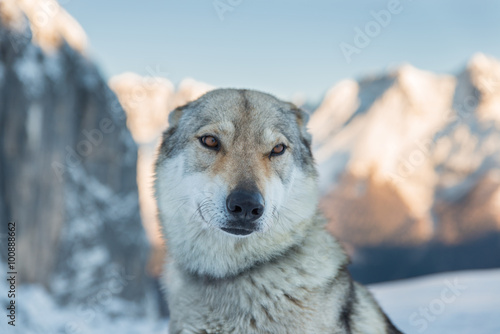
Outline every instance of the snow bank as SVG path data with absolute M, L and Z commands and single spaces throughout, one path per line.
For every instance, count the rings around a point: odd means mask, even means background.
M 126 309 L 135 306 L 121 298 L 111 298 L 103 302 L 90 305 L 89 304 L 64 307 L 58 306 L 53 297 L 41 285 L 23 285 L 18 288 L 15 300 L 16 310 L 16 316 L 15 327 L 8 325 L 5 315 L 7 311 L 2 312 L 2 320 L 0 326 L 0 333 L 5 334 L 52 334 L 56 333 L 67 334 L 108 334 L 112 333 L 131 334 L 147 333 L 156 334 L 168 334 L 168 321 L 150 317 L 136 317 L 122 316 L 110 317 L 109 308 L 116 312 L 121 310 L 121 314 L 127 314 Z M 2 292 L 0 302 L 2 310 L 4 311 L 8 302 L 6 292 L 8 289 L 6 280 L 2 279 L 0 283 L 0 288 Z M 1 268 L 6 268 L 3 263 Z M 150 312 L 151 315 L 158 312 Z
M 487 270 L 469 271 L 443 273 L 417 278 L 372 285 L 370 289 L 383 308 L 400 330 L 407 334 L 416 333 L 436 334 L 451 333 L 457 334 L 462 333 L 500 334 L 500 269 Z

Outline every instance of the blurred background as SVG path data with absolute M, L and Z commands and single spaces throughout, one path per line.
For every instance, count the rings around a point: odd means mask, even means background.
M 500 333 L 499 311 L 500 268 L 500 60 L 500 2 L 494 1 L 303 1 L 190 0 L 186 1 L 0 0 L 0 262 L 7 269 L 7 223 L 16 221 L 17 316 L 15 329 L 2 319 L 2 333 L 103 333 L 118 329 L 123 333 L 166 333 L 168 313 L 158 282 L 166 248 L 159 232 L 152 190 L 152 166 L 160 135 L 167 126 L 168 112 L 219 86 L 262 90 L 293 102 L 310 113 L 309 129 L 313 136 L 313 148 L 320 174 L 321 206 L 329 222 L 327 227 L 341 242 L 353 260 L 350 269 L 355 279 L 368 285 L 399 327 L 408 333 L 472 332 L 480 324 L 483 333 Z M 2 279 L 0 290 L 2 305 L 7 305 L 8 281 Z M 446 288 L 455 293 L 456 301 L 448 302 L 440 297 Z

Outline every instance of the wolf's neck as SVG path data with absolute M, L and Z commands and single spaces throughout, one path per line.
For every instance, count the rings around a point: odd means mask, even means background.
M 190 277 L 189 281 L 196 282 L 202 282 L 209 285 L 218 283 L 225 284 L 232 281 L 237 281 L 242 278 L 250 278 L 254 275 L 261 276 L 265 276 L 270 275 L 275 278 L 282 277 L 288 279 L 295 276 L 298 280 L 312 280 L 311 284 L 316 284 L 321 285 L 320 280 L 324 280 L 330 278 L 334 278 L 339 270 L 343 269 L 348 263 L 348 258 L 335 238 L 326 231 L 323 224 L 312 224 L 305 237 L 299 242 L 290 246 L 282 253 L 265 261 L 257 262 L 252 266 L 234 275 L 229 275 L 225 277 L 217 278 L 206 275 L 201 275 L 190 273 L 180 268 L 176 268 L 183 272 L 183 277 Z

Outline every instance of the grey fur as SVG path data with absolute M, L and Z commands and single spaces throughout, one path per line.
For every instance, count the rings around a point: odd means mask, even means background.
M 169 250 L 169 259 L 164 278 L 171 313 L 170 334 L 191 333 L 273 333 L 399 333 L 364 287 L 352 281 L 347 269 L 348 259 L 336 240 L 325 229 L 325 221 L 317 210 L 316 171 L 310 148 L 311 139 L 306 129 L 307 114 L 294 106 L 263 93 L 245 90 L 223 89 L 210 92 L 199 99 L 173 112 L 170 118 L 170 128 L 165 132 L 157 161 L 155 186 L 160 218 Z M 239 237 L 222 232 L 227 216 L 222 203 L 229 192 L 244 181 L 251 181 L 264 195 L 267 210 L 259 222 L 260 229 L 246 237 Z M 214 152 L 201 146 L 197 140 L 204 128 L 220 140 L 220 151 Z M 265 156 L 280 139 L 290 147 L 283 155 L 278 157 Z

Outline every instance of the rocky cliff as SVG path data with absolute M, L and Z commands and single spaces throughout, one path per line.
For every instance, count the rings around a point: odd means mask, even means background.
M 142 313 L 148 287 L 148 281 L 144 269 L 149 248 L 140 219 L 136 178 L 137 147 L 125 124 L 125 114 L 115 95 L 108 87 L 96 67 L 86 54 L 86 37 L 79 25 L 54 1 L 31 1 L 1 0 L 0 5 L 0 209 L 1 233 L 5 235 L 6 221 L 15 221 L 17 225 L 17 238 L 19 283 L 42 283 L 60 302 L 120 313 Z M 118 310 L 103 306 L 103 300 L 111 300 L 115 297 L 135 302 L 128 309 Z

